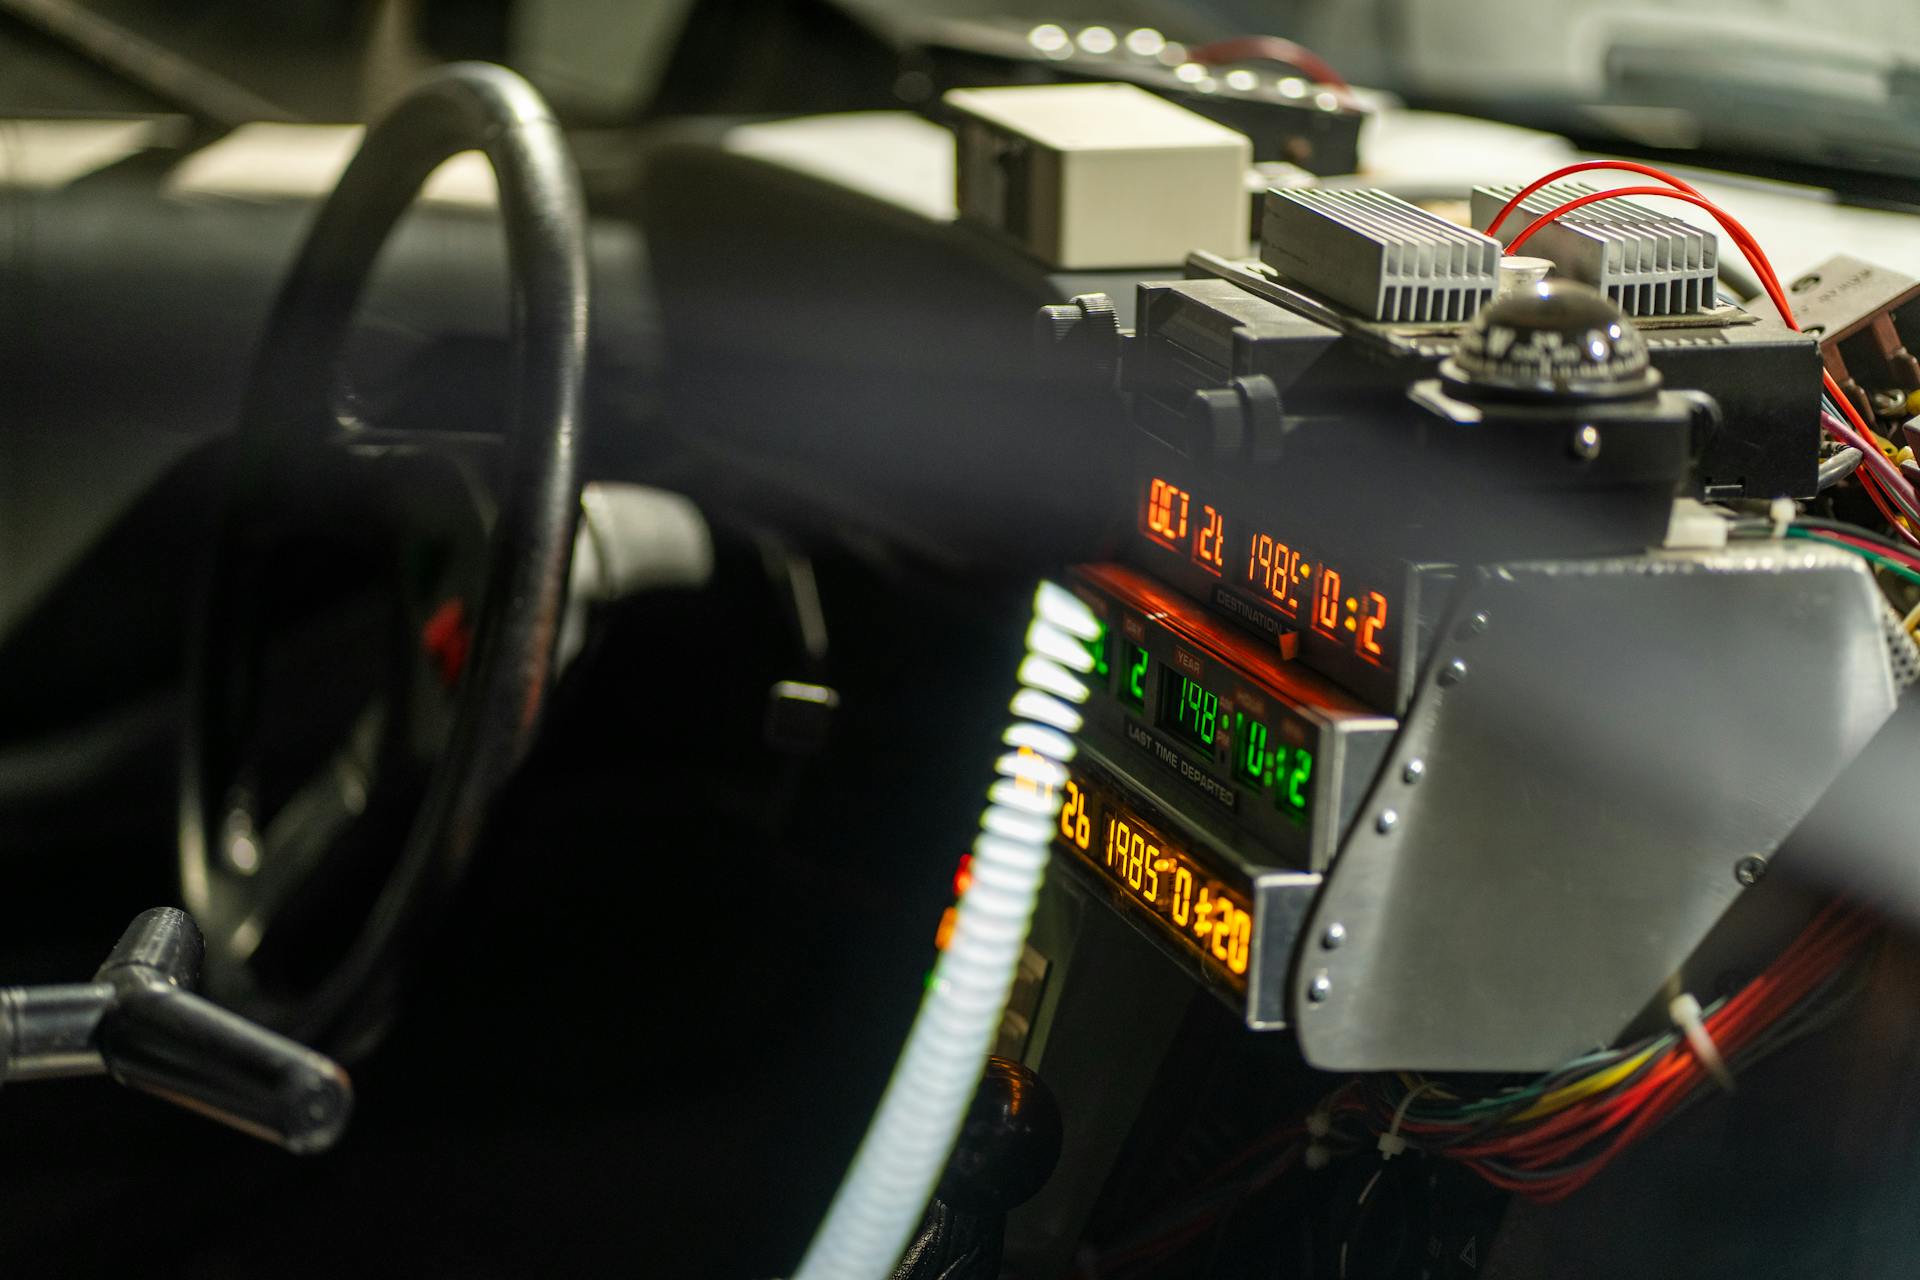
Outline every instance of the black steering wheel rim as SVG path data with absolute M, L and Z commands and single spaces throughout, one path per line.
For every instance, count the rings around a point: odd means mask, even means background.
M 234 443 L 232 481 L 215 525 L 189 657 L 178 864 L 183 900 L 207 930 L 206 984 L 214 996 L 305 1040 L 341 1043 L 370 1015 L 366 999 L 436 912 L 467 865 L 490 802 L 532 741 L 549 684 L 578 511 L 580 430 L 587 346 L 588 292 L 583 203 L 577 172 L 556 119 L 535 90 L 514 72 L 486 64 L 457 64 L 432 74 L 372 127 L 315 221 L 272 309 L 249 382 Z M 351 322 L 382 246 L 428 176 L 445 160 L 472 149 L 484 153 L 496 177 L 511 286 L 511 405 L 469 656 L 453 692 L 450 726 L 397 859 L 338 962 L 318 981 L 294 995 L 267 989 L 249 969 L 250 948 L 235 942 L 246 915 L 246 881 L 233 876 L 218 852 L 225 787 L 215 734 L 223 694 L 249 630 L 231 623 L 245 603 L 253 515 L 245 499 L 289 450 L 312 445 L 317 433 L 363 426 L 331 403 Z

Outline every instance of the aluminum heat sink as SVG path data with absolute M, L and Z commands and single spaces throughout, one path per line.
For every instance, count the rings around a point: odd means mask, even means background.
M 1267 192 L 1261 239 L 1263 261 L 1302 288 L 1343 305 L 1370 320 L 1390 322 L 1460 322 L 1470 319 L 1492 296 L 1500 247 L 1497 241 L 1450 222 L 1384 191 L 1357 189 L 1327 190 L 1305 189 Z
M 1623 198 L 1600 202 L 1566 213 L 1529 238 L 1522 252 L 1552 260 L 1561 275 L 1587 283 L 1602 291 L 1631 316 L 1684 315 L 1716 306 L 1717 238 L 1692 224 Z M 1502 244 L 1508 243 L 1539 216 L 1596 189 L 1584 183 L 1562 181 L 1532 194 L 1505 221 L 1498 232 Z M 1471 207 L 1474 226 L 1485 226 L 1521 187 L 1475 187 Z

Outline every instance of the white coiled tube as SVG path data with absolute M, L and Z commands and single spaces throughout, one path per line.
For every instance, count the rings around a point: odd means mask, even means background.
M 1017 969 L 1045 868 L 1081 714 L 1075 708 L 1090 695 L 1077 674 L 1092 670 L 1091 643 L 1101 635 L 1100 624 L 1083 602 L 1055 584 L 1043 583 L 1038 589 L 1012 710 L 1016 718 L 1002 739 L 1013 750 L 999 758 L 971 864 L 971 882 L 959 901 L 954 929 L 862 1143 L 793 1280 L 887 1280 L 924 1215 L 978 1083 Z

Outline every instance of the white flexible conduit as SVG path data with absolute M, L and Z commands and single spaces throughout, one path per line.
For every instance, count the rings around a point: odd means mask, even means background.
M 792 1280 L 887 1280 L 921 1220 L 978 1084 L 1020 959 L 1044 871 L 1081 715 L 1076 709 L 1090 694 L 1076 674 L 1092 670 L 1091 644 L 1102 634 L 1099 622 L 1082 602 L 1056 584 L 1043 583 L 1038 590 L 1012 710 L 1016 718 L 1002 739 L 1013 750 L 999 758 L 971 864 L 971 883 L 959 902 L 956 924 L 867 1133 Z

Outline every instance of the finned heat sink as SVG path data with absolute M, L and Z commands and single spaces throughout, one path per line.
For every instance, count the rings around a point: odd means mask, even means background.
M 1717 240 L 1714 235 L 1683 220 L 1620 197 L 1566 212 L 1530 237 L 1520 251 L 1554 261 L 1559 273 L 1600 289 L 1630 315 L 1649 316 L 1685 314 L 1712 308 L 1716 304 Z M 1584 183 L 1562 181 L 1535 191 L 1504 221 L 1498 233 L 1502 245 L 1510 242 L 1537 218 L 1596 189 Z M 1485 226 L 1520 189 L 1519 185 L 1474 188 L 1470 210 L 1475 226 Z
M 1500 245 L 1492 238 L 1459 226 L 1384 191 L 1361 189 L 1320 190 L 1270 191 L 1266 197 L 1262 233 L 1262 260 L 1304 289 L 1338 303 L 1371 320 L 1386 322 L 1460 322 L 1470 319 L 1493 295 Z

